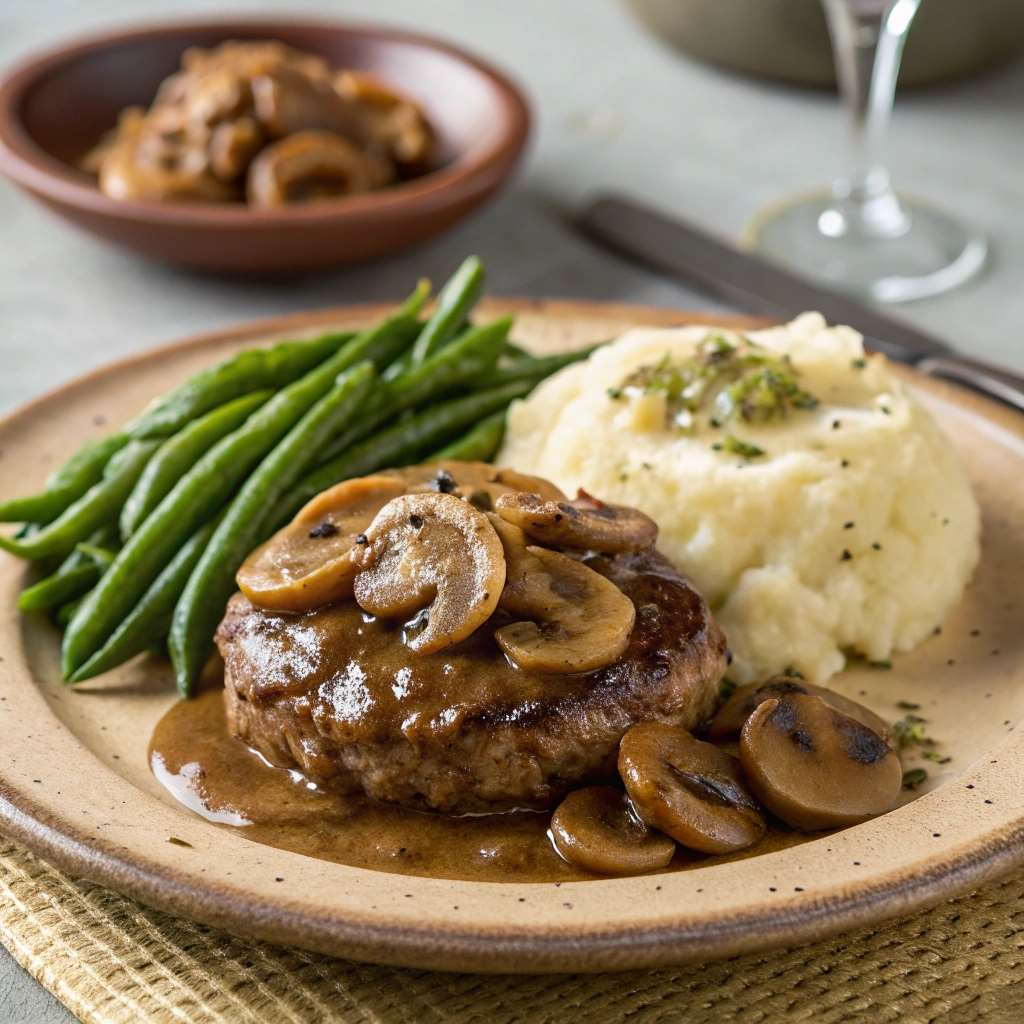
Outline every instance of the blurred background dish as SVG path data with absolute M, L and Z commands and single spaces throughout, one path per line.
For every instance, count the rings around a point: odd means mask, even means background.
M 875 302 L 903 302 L 940 294 L 961 285 L 982 270 L 987 254 L 987 240 L 957 215 L 894 191 L 885 159 L 890 121 L 905 43 L 922 5 L 920 0 L 821 0 L 828 22 L 841 95 L 850 117 L 850 141 L 846 175 L 836 178 L 827 192 L 793 197 L 759 212 L 749 226 L 743 241 L 769 258 L 788 265 L 803 275 Z M 966 9 L 961 8 L 961 24 L 971 22 Z
M 639 20 L 659 37 L 693 57 L 737 71 L 800 85 L 833 86 L 837 82 L 826 21 L 819 0 L 624 0 Z M 928 0 L 918 15 L 904 57 L 901 85 L 918 86 L 969 76 L 1002 64 L 1024 53 L 1024 5 L 1017 0 Z
M 0 83 L 0 168 L 21 187 L 57 213 L 89 231 L 157 259 L 205 270 L 242 273 L 292 273 L 326 266 L 359 263 L 405 249 L 448 228 L 496 193 L 513 171 L 526 143 L 530 120 L 525 98 L 508 77 L 466 53 L 432 38 L 398 30 L 303 19 L 249 19 L 187 20 L 103 33 L 61 45 L 21 62 Z M 331 66 L 372 73 L 413 99 L 423 110 L 437 137 L 437 170 L 379 192 L 308 205 L 254 211 L 241 206 L 116 200 L 104 194 L 78 164 L 129 105 L 149 104 L 162 80 L 175 71 L 186 48 L 214 46 L 226 40 L 276 40 L 324 58 Z

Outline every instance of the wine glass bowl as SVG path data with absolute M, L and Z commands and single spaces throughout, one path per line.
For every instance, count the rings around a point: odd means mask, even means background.
M 960 285 L 980 271 L 987 256 L 986 239 L 938 208 L 894 192 L 882 156 L 905 39 L 922 0 L 823 0 L 832 39 L 841 93 L 852 115 L 852 173 L 834 183 L 830 190 L 783 201 L 759 213 L 745 231 L 744 243 L 765 255 L 832 286 L 878 302 L 903 302 L 938 294 Z

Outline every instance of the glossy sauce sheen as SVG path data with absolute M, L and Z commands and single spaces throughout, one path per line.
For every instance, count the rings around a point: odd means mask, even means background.
M 534 882 L 580 880 L 596 878 L 565 863 L 553 849 L 547 834 L 550 814 L 529 812 L 453 817 L 374 803 L 361 796 L 344 796 L 317 789 L 296 772 L 273 767 L 226 732 L 222 691 L 216 690 L 174 705 L 157 725 L 150 746 L 150 762 L 157 779 L 187 808 L 220 825 L 237 829 L 240 836 L 262 844 L 334 862 L 406 875 L 497 882 Z M 746 856 L 792 845 L 806 837 L 782 831 L 769 834 L 761 844 L 736 856 Z M 702 857 L 679 850 L 670 869 L 682 869 L 730 859 Z

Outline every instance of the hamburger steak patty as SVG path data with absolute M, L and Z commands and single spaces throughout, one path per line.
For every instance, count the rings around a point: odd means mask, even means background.
M 619 661 L 596 671 L 570 676 L 520 671 L 504 659 L 492 635 L 508 619 L 499 611 L 467 640 L 433 655 L 415 655 L 402 644 L 402 624 L 373 619 L 350 601 L 298 616 L 258 610 L 240 593 L 232 598 L 216 638 L 225 663 L 225 699 L 229 731 L 276 765 L 298 770 L 318 785 L 340 792 L 364 791 L 371 798 L 452 813 L 491 811 L 516 807 L 547 808 L 574 787 L 614 776 L 618 742 L 630 725 L 651 719 L 693 729 L 712 713 L 725 663 L 725 640 L 699 595 L 657 551 L 586 557 L 584 562 L 613 581 L 634 603 L 637 615 L 628 647 Z

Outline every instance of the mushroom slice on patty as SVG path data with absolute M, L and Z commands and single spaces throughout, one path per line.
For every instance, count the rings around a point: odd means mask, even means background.
M 635 814 L 628 800 L 621 791 L 609 786 L 596 786 L 571 792 L 556 809 L 551 819 L 550 834 L 557 851 L 567 861 L 586 870 L 605 875 L 629 875 L 667 867 L 675 851 L 675 843 L 668 836 L 650 829 Z
M 351 597 L 356 568 L 352 560 L 352 548 L 378 512 L 391 500 L 404 492 L 404 481 L 397 477 L 378 475 L 345 481 L 320 494 L 304 506 L 289 524 L 249 555 L 235 577 L 239 588 L 254 606 L 274 611 L 305 612 Z
M 352 556 L 358 570 L 354 583 L 355 601 L 369 613 L 383 617 L 400 617 L 426 611 L 421 629 L 421 617 L 407 629 L 407 647 L 420 654 L 436 652 L 464 640 L 491 616 L 498 604 L 507 574 L 502 544 L 487 517 L 465 501 L 448 493 L 405 494 L 386 503 L 365 532 L 365 543 L 356 545 Z
M 619 748 L 618 769 L 635 810 L 647 824 L 668 834 L 683 846 L 709 854 L 724 854 L 750 846 L 764 835 L 766 825 L 755 801 L 744 786 L 739 762 L 720 748 L 698 740 L 681 728 L 658 722 L 646 722 L 634 726 L 625 733 Z
M 860 704 L 834 691 L 808 683 L 800 679 L 787 676 L 777 676 L 764 683 L 749 684 L 737 689 L 721 707 L 711 722 L 708 731 L 708 737 L 713 743 L 738 737 L 747 719 L 764 700 L 790 695 L 811 695 L 819 697 L 830 706 L 862 723 L 884 739 L 888 739 L 889 731 L 888 724 L 877 714 Z
M 505 587 L 499 607 L 511 616 L 524 618 L 495 630 L 495 641 L 514 664 L 523 670 L 561 674 L 592 671 L 614 663 L 626 650 L 635 620 L 635 606 L 613 582 L 572 557 L 528 544 L 524 532 L 493 513 L 490 518 L 502 544 L 507 567 Z
M 495 509 L 502 518 L 520 528 L 532 539 L 546 546 L 595 551 L 610 554 L 616 554 L 647 549 L 653 545 L 657 537 L 658 528 L 652 519 L 635 509 L 603 503 L 580 490 L 573 501 L 547 500 L 536 494 L 516 493 L 499 496 Z
M 829 706 L 819 696 L 792 694 L 762 701 L 746 721 L 740 739 L 740 760 L 752 790 L 770 811 L 793 828 L 809 831 L 852 825 L 886 812 L 896 804 L 902 786 L 902 770 L 899 758 L 884 738 L 857 720 Z

